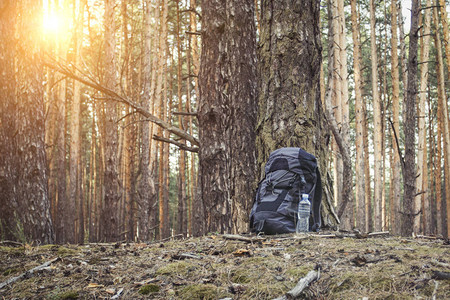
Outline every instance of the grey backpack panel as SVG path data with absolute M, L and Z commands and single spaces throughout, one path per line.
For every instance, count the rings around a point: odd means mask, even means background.
M 299 198 L 302 193 L 307 193 L 312 204 L 311 207 L 310 230 L 316 231 L 320 228 L 321 222 L 320 212 L 321 194 L 321 181 L 316 159 L 314 156 L 299 148 L 282 148 L 272 152 L 265 166 L 265 177 L 260 183 L 256 195 L 254 204 L 250 214 L 250 225 L 253 231 L 269 234 L 277 234 L 295 232 L 296 220 L 296 215 Z

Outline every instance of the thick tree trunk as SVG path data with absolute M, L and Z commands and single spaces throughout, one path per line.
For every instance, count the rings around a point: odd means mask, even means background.
M 189 174 L 190 190 L 189 188 L 190 201 L 188 209 L 188 223 L 189 221 L 188 230 L 190 235 L 199 235 L 194 233 L 195 225 L 193 221 L 193 217 L 203 210 L 199 201 L 200 199 L 196 197 L 197 181 L 197 174 L 195 170 L 196 162 L 196 156 L 193 152 L 190 155 L 190 167 Z M 198 37 L 197 35 L 190 35 L 189 43 L 190 47 L 188 58 L 192 55 L 192 61 L 194 80 L 195 85 L 194 90 L 196 99 L 198 99 L 199 93 L 198 77 L 199 71 Z M 195 12 L 197 9 L 197 5 L 196 0 L 190 0 L 190 7 L 191 11 L 189 15 L 190 27 L 190 32 L 195 32 L 197 29 L 197 16 Z M 189 94 L 187 105 L 189 105 L 187 111 L 191 112 L 196 111 L 196 107 L 191 106 L 191 95 Z M 189 119 L 189 132 L 192 136 L 193 133 L 194 121 L 191 116 Z M 188 62 L 188 69 L 191 70 Z
M 258 170 L 259 180 L 263 175 L 263 168 L 271 151 L 281 147 L 300 147 L 315 155 L 318 159 L 323 178 L 327 178 L 326 165 L 328 158 L 327 147 L 327 133 L 324 129 L 324 114 L 321 107 L 320 92 L 320 81 L 321 49 L 319 26 L 319 1 L 295 1 L 287 3 L 283 1 L 263 1 L 261 9 L 261 22 L 259 80 L 259 108 L 257 128 Z M 329 199 L 325 199 L 323 207 L 323 220 L 322 224 L 334 226 L 338 222 L 330 213 Z M 324 181 L 324 187 L 329 184 Z
M 255 156 L 254 135 L 256 108 L 256 49 L 256 43 L 254 17 L 254 0 L 236 1 L 204 0 L 202 4 L 202 63 L 199 76 L 200 97 L 198 107 L 199 135 L 201 147 L 199 154 L 199 182 L 201 199 L 203 202 L 205 226 L 206 232 L 239 232 L 248 230 L 248 214 L 253 201 Z

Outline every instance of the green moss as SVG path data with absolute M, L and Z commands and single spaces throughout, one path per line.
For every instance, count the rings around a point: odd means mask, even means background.
M 25 248 L 23 247 L 14 247 L 0 246 L 0 252 L 2 252 L 8 255 L 15 256 L 20 256 L 24 255 L 25 251 Z
M 49 244 L 45 245 L 39 246 L 39 249 L 42 250 L 53 250 L 59 248 L 59 246 L 57 245 L 52 244 Z
M 61 246 L 60 246 L 57 251 L 58 256 L 62 257 L 73 256 L 78 254 L 79 252 L 77 250 L 68 248 Z
M 7 269 L 4 271 L 2 273 L 3 276 L 7 276 L 17 272 L 17 269 L 13 268 L 9 268 L 11 269 Z
M 244 284 L 252 282 L 253 277 L 252 279 L 254 273 L 251 270 L 247 269 L 238 269 L 231 273 L 231 278 L 230 278 L 233 283 Z
M 143 285 L 139 290 L 139 293 L 143 295 L 147 295 L 151 294 L 158 293 L 160 289 L 158 285 L 154 284 Z
M 71 290 L 62 292 L 58 289 L 56 290 L 55 290 L 50 294 L 46 296 L 46 299 L 51 300 L 62 300 L 77 299 L 80 297 L 78 293 L 78 292 Z
M 156 272 L 157 275 L 167 275 L 174 276 L 172 275 L 186 276 L 189 271 L 195 268 L 196 267 L 192 264 L 184 261 L 178 261 L 180 262 L 176 262 L 168 264 L 158 269 Z
M 296 285 L 293 283 L 290 284 L 290 287 L 288 287 L 286 282 L 280 281 L 268 280 L 270 281 L 261 281 L 252 283 L 247 285 L 247 288 L 242 296 L 242 299 L 272 299 L 280 296 L 284 294 Z
M 211 284 L 200 284 L 196 285 L 190 285 L 183 288 L 177 292 L 177 295 L 179 299 L 188 300 L 211 300 L 219 298 L 219 292 L 217 287 Z
M 74 299 L 78 299 L 79 297 L 79 296 L 78 292 L 74 291 L 67 291 L 62 293 L 57 296 L 57 299 L 63 300 Z
M 313 266 L 309 264 L 305 264 L 307 265 L 295 266 L 297 267 L 292 267 L 286 270 L 286 275 L 290 277 L 292 277 L 293 280 L 298 280 L 303 277 L 310 271 L 313 269 Z

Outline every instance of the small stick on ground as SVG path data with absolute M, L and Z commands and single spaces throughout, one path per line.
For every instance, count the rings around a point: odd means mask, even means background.
M 295 299 L 302 293 L 304 289 L 310 285 L 311 283 L 320 278 L 320 269 L 318 270 L 313 270 L 309 272 L 306 276 L 300 279 L 295 287 L 284 295 L 278 298 L 274 299 L 275 300 L 280 300 Z
M 16 282 L 26 277 L 27 276 L 31 275 L 36 272 L 41 270 L 44 269 L 60 259 L 59 257 L 56 258 L 49 261 L 48 261 L 41 265 L 31 269 L 23 273 L 18 276 L 11 278 L 1 283 L 0 284 L 0 290 L 4 288 L 4 287 L 8 285 Z

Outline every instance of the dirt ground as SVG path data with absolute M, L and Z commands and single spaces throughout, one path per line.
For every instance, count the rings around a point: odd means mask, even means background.
M 199 238 L 177 239 L 162 242 L 71 245 L 47 245 L 43 246 L 21 245 L 6 241 L 0 242 L 0 298 L 5 299 L 270 299 L 283 296 L 296 285 L 299 280 L 312 270 L 317 270 L 321 277 L 307 287 L 299 297 L 306 299 L 450 299 L 450 246 L 448 241 L 426 237 L 405 239 L 384 234 L 379 236 L 362 236 L 346 233 L 322 232 L 315 235 L 245 236 L 211 235 Z

